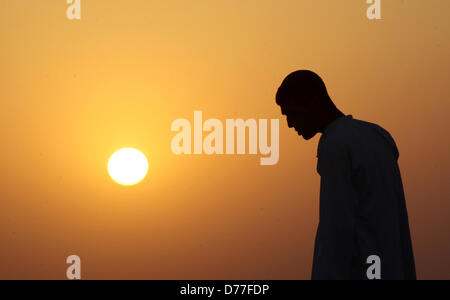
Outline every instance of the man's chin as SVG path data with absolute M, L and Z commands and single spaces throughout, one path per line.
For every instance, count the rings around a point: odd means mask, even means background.
M 302 137 L 306 140 L 308 140 L 312 139 L 315 135 L 316 134 L 306 134 L 303 132 L 299 132 L 301 131 L 296 130 L 297 134 Z
M 312 139 L 315 135 L 316 134 L 308 134 L 310 135 L 306 134 L 302 134 L 304 133 L 300 134 L 299 132 L 300 137 L 301 135 L 306 141 L 307 139 L 307 141 Z

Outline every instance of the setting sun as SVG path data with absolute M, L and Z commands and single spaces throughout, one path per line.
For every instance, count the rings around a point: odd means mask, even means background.
M 108 166 L 108 170 L 111 177 L 114 181 L 121 185 L 128 186 L 136 185 L 140 182 L 146 177 L 148 170 L 148 163 L 147 159 L 144 154 L 139 151 L 135 149 L 130 148 L 126 148 L 118 151 L 113 154 L 109 160 Z

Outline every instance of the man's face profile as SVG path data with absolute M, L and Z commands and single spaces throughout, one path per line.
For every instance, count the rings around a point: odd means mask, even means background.
M 315 136 L 318 131 L 313 124 L 315 124 L 313 114 L 311 108 L 290 103 L 280 104 L 282 114 L 286 116 L 289 129 L 290 128 L 294 128 L 298 134 L 298 135 L 302 136 L 305 140 L 309 140 Z

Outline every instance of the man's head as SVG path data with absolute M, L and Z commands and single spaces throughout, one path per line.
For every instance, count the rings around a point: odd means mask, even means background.
M 281 108 L 283 115 L 286 115 L 289 128 L 295 128 L 298 134 L 302 136 L 307 140 L 313 138 L 318 132 L 322 132 L 328 124 L 331 116 L 335 116 L 338 111 L 328 94 L 326 87 L 322 79 L 316 74 L 310 71 L 305 70 L 301 70 L 288 75 L 278 90 L 276 97 L 276 102 Z

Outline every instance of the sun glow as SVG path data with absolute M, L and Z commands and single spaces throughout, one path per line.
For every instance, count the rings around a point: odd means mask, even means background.
M 129 186 L 135 185 L 142 181 L 146 177 L 148 170 L 148 163 L 147 159 L 144 154 L 139 151 L 135 149 L 130 148 L 126 148 L 118 151 L 113 154 L 109 160 L 108 165 L 108 171 L 112 179 L 120 185 Z

